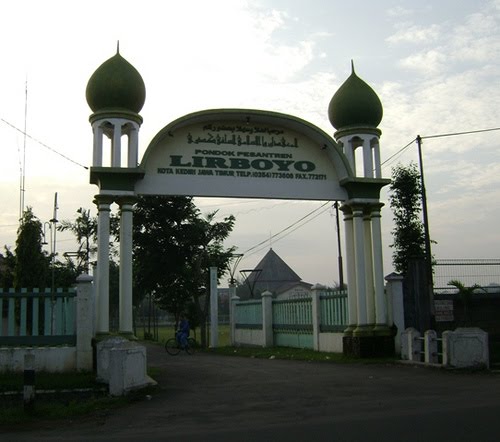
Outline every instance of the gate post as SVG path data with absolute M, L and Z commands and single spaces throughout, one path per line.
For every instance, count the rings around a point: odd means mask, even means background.
M 77 278 L 76 317 L 76 365 L 77 371 L 85 371 L 92 370 L 93 364 L 93 356 L 92 339 L 94 336 L 94 296 L 93 277 L 86 274 L 82 274 Z
M 272 300 L 272 293 L 266 290 L 262 295 L 262 314 L 263 316 L 262 321 L 263 343 L 263 347 L 273 347 L 273 323 Z
M 320 297 L 321 291 L 325 289 L 324 285 L 316 284 L 311 288 L 312 306 L 312 315 L 313 337 L 313 347 L 315 351 L 320 351 L 320 334 L 321 318 L 321 314 Z

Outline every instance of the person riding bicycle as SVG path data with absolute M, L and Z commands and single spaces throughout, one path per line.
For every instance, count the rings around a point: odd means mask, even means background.
M 179 327 L 176 334 L 176 337 L 182 349 L 186 348 L 188 344 L 188 342 L 187 338 L 189 337 L 190 329 L 190 325 L 188 320 L 185 315 L 186 314 L 181 314 L 180 317 Z

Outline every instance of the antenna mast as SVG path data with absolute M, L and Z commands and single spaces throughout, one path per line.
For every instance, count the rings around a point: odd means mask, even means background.
M 25 86 L 25 101 L 24 124 L 24 131 L 23 136 L 24 134 L 23 145 L 23 156 L 21 168 L 20 187 L 20 199 L 19 218 L 21 221 L 23 216 L 25 203 L 25 177 L 26 155 L 26 141 L 27 137 L 26 133 L 27 129 L 27 102 L 28 94 L 27 79 L 26 77 Z

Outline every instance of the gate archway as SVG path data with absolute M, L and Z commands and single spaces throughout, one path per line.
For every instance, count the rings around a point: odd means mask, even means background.
M 109 333 L 109 206 L 115 201 L 120 207 L 120 333 L 132 335 L 132 221 L 134 200 L 139 195 L 185 195 L 201 197 L 230 197 L 343 201 L 341 208 L 344 214 L 349 300 L 349 326 L 345 331 L 344 348 L 347 353 L 362 354 L 377 348 L 386 348 L 391 338 L 384 295 L 380 217 L 380 189 L 390 181 L 381 177 L 379 139 L 381 131 L 377 128 L 382 116 L 382 106 L 374 91 L 353 72 L 330 102 L 329 119 L 337 129 L 334 139 L 316 126 L 292 115 L 252 109 L 218 109 L 201 111 L 184 116 L 168 124 L 155 136 L 138 165 L 138 135 L 142 118 L 139 114 L 145 100 L 145 85 L 138 71 L 118 53 L 96 69 L 87 86 L 87 100 L 94 113 L 90 117 L 94 135 L 93 160 L 89 180 L 100 189 L 95 201 L 98 207 L 97 333 Z M 109 162 L 104 164 L 104 136 L 111 140 Z

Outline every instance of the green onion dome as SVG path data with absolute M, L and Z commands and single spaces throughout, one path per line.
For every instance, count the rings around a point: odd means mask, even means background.
M 139 72 L 125 59 L 117 52 L 115 55 L 103 63 L 92 75 L 87 85 L 86 92 L 86 98 L 88 104 L 94 113 L 107 110 L 122 110 L 132 112 L 138 114 L 144 105 L 146 92 L 144 82 Z
M 334 128 L 338 130 L 354 126 L 371 127 L 376 128 L 382 120 L 383 112 L 383 108 L 380 100 L 376 93 L 367 83 L 357 76 L 354 70 L 354 66 L 352 63 L 352 72 L 349 77 L 336 92 L 330 102 L 328 110 L 329 119 Z

